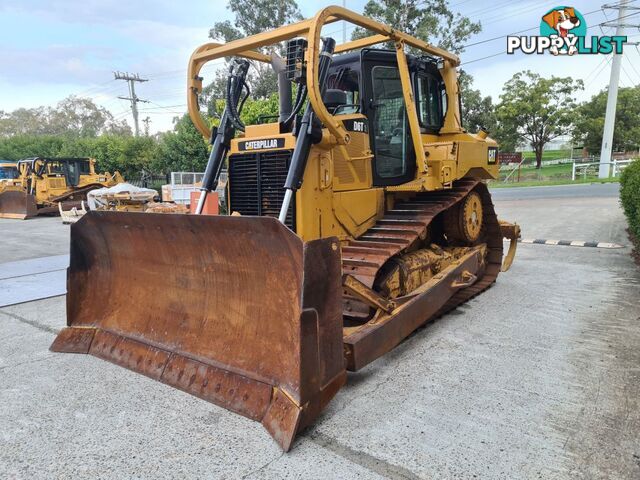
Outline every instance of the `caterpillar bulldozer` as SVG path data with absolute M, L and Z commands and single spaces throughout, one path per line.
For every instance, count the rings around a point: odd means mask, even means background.
M 63 208 L 80 208 L 82 201 L 86 199 L 86 193 L 93 189 L 112 186 L 125 181 L 118 171 L 113 174 L 107 173 L 95 173 L 95 160 L 91 158 L 50 158 L 36 157 L 18 161 L 16 165 L 17 171 L 11 180 L 0 181 L 0 218 L 26 219 L 39 215 L 58 213 L 59 209 L 58 203 L 62 203 Z
M 312 423 L 347 380 L 347 371 L 357 371 L 395 347 L 416 329 L 487 289 L 512 262 L 520 227 L 498 220 L 485 181 L 498 176 L 497 145 L 485 132 L 469 133 L 462 127 L 456 69 L 459 57 L 344 8 L 331 5 L 310 19 L 225 44 L 209 43 L 195 49 L 188 66 L 188 107 L 193 122 L 212 145 L 196 215 L 164 215 L 91 211 L 71 227 L 71 258 L 68 273 L 67 324 L 50 347 L 53 351 L 89 354 L 116 363 L 262 423 L 283 450 L 289 450 L 297 432 Z M 246 76 L 252 62 L 269 62 L 277 73 L 280 109 L 277 121 L 244 126 L 240 113 L 250 90 Z M 207 62 L 230 57 L 225 109 L 218 127 L 212 129 L 199 113 L 200 70 Z M 230 215 L 200 215 L 205 196 L 216 189 L 221 168 L 228 166 L 227 200 Z M 369 37 L 340 44 L 320 34 L 323 27 L 341 19 L 373 32 Z M 282 45 L 282 56 L 259 49 Z M 506 256 L 503 251 L 503 237 L 511 241 Z M 372 48 L 389 42 L 394 49 Z

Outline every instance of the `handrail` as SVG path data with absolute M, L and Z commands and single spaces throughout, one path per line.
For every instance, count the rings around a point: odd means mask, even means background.
M 443 58 L 448 66 L 454 68 L 460 64 L 459 56 L 433 46 L 419 39 L 376 21 L 339 6 L 328 6 L 319 11 L 313 18 L 223 44 L 211 42 L 200 46 L 191 55 L 187 71 L 188 83 L 187 98 L 188 110 L 192 121 L 205 138 L 210 139 L 211 130 L 199 113 L 198 96 L 202 89 L 202 78 L 198 75 L 205 64 L 216 59 L 232 56 L 236 56 L 268 63 L 272 58 L 254 49 L 298 37 L 306 37 L 308 44 L 306 55 L 307 65 L 307 85 L 309 98 L 315 114 L 335 138 L 337 143 L 343 145 L 349 142 L 349 136 L 340 120 L 328 111 L 322 100 L 320 87 L 317 83 L 319 64 L 320 40 L 322 26 L 342 20 L 374 32 L 375 35 L 342 44 L 336 48 L 335 53 L 341 53 L 389 41 L 416 48 L 428 54 Z

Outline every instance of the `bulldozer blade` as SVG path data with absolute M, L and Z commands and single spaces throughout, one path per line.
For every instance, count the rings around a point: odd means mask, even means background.
M 18 190 L 12 191 L 11 190 L 0 193 L 0 218 L 19 219 L 25 219 L 33 217 L 37 215 L 37 205 L 34 196 Z
M 262 423 L 283 450 L 288 451 L 297 432 L 313 421 L 346 380 L 342 340 L 340 247 L 336 238 L 304 242 L 274 218 L 131 213 L 91 211 L 71 226 L 71 254 L 67 280 L 67 328 L 63 329 L 50 347 L 55 352 L 88 353 L 143 374 Z

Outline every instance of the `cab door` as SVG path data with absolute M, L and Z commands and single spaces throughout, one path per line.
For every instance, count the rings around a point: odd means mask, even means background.
M 412 145 L 399 71 L 395 57 L 395 53 L 370 50 L 363 54 L 363 76 L 364 82 L 363 110 L 369 121 L 371 149 L 374 154 L 373 165 L 374 186 L 398 185 L 415 179 L 415 153 Z

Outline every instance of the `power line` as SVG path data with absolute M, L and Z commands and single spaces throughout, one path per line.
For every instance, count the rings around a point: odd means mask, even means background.
M 490 55 L 476 59 L 464 62 L 460 65 L 464 65 L 472 63 L 497 56 L 502 55 L 507 53 L 506 50 Z M 620 19 L 627 18 L 640 14 L 640 12 L 620 17 Z M 608 22 L 603 22 L 598 24 L 592 25 L 587 27 L 587 29 L 600 26 Z M 494 40 L 500 38 L 504 38 L 514 34 L 509 34 L 511 35 L 506 35 L 495 38 L 487 41 Z M 463 46 L 461 48 L 465 48 L 468 46 Z M 534 28 L 526 30 L 533 30 Z M 632 0 L 635 1 L 637 0 Z M 537 28 L 539 27 L 534 27 Z
M 640 73 L 636 68 L 631 60 L 627 57 L 625 57 L 625 58 L 629 64 L 636 74 L 640 77 Z
M 507 52 L 500 52 L 472 60 L 466 62 L 462 62 L 461 65 L 466 65 L 491 58 L 505 54 Z
M 458 48 L 465 49 L 469 47 L 478 45 L 490 42 L 501 39 L 507 38 L 508 36 L 512 36 L 531 31 L 537 30 L 541 27 L 538 26 L 522 30 L 505 35 L 503 35 L 484 40 L 464 45 Z M 601 9 L 597 9 L 583 14 L 583 16 L 591 15 L 591 14 L 602 11 Z
M 597 80 L 602 73 L 610 63 L 610 58 L 607 56 L 603 56 L 603 60 L 598 65 L 585 79 L 585 89 Z M 586 78 L 590 77 L 596 70 L 597 72 L 587 83 Z

